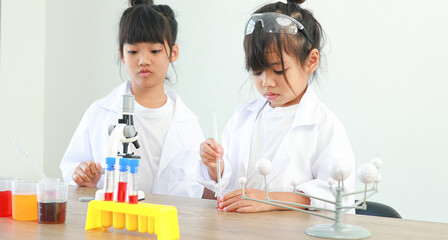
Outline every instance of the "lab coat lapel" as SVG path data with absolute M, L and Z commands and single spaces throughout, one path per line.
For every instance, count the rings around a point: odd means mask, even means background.
M 250 116 L 251 120 L 247 121 L 241 132 L 243 133 L 237 141 L 239 142 L 246 143 L 244 142 L 252 143 L 253 132 L 254 130 L 255 124 L 251 124 L 256 121 L 256 114 Z M 242 147 L 241 146 L 239 155 L 243 160 L 243 168 L 240 168 L 239 176 L 243 176 L 247 177 L 247 170 L 250 157 L 250 152 L 251 146 L 247 147 Z
M 298 159 L 291 160 L 291 156 L 293 156 L 289 151 L 301 151 L 299 145 L 295 141 L 297 140 L 295 131 L 296 131 L 302 126 L 317 124 L 319 121 L 319 115 L 316 109 L 317 99 L 313 92 L 309 89 L 307 89 L 298 106 L 295 114 L 293 122 L 287 134 L 280 145 L 278 149 L 272 162 L 272 169 L 271 173 L 267 175 L 267 183 L 269 184 L 279 173 L 283 172 L 285 168 L 290 167 L 297 167 L 292 165 L 297 163 Z
M 178 125 L 174 122 L 176 120 L 173 118 L 173 122 L 170 126 L 166 136 L 165 141 L 163 146 L 160 160 L 158 169 L 157 178 L 159 178 L 161 174 L 169 164 L 175 157 L 179 152 L 185 148 L 185 146 L 184 142 L 182 142 L 180 134 L 183 130 L 180 130 Z M 172 144 L 175 143 L 177 144 Z
M 162 150 L 159 166 L 157 173 L 158 180 L 160 176 L 173 159 L 175 159 L 178 154 L 185 150 L 187 144 L 184 139 L 186 139 L 180 135 L 184 132 L 188 132 L 185 128 L 189 126 L 188 124 L 184 124 L 185 122 L 197 119 L 195 115 L 189 111 L 178 95 L 171 91 L 167 90 L 166 94 L 175 101 L 175 107 L 173 117 L 165 139 L 165 141 Z
M 247 143 L 251 144 L 247 147 L 240 147 L 240 151 L 238 156 L 239 156 L 243 159 L 244 169 L 240 168 L 239 176 L 243 176 L 247 177 L 247 170 L 249 162 L 251 152 L 253 137 L 253 132 L 255 128 L 257 118 L 259 114 L 268 102 L 264 99 L 261 99 L 248 106 L 247 109 L 251 112 L 248 117 L 248 121 L 245 121 L 245 125 L 240 132 L 242 133 L 236 141 L 243 143 Z

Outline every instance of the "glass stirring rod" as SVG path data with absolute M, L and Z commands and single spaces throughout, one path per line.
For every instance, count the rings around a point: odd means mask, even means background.
M 217 169 L 217 186 L 218 184 L 217 191 L 217 197 L 219 203 L 221 201 L 219 200 L 222 195 L 221 186 L 221 163 L 220 158 L 218 158 L 216 159 Z M 214 139 L 219 143 L 218 129 L 217 124 L 216 112 L 212 112 L 211 115 L 212 115 L 213 125 L 214 135 Z

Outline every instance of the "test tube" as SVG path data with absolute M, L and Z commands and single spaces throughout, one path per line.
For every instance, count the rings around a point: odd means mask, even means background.
M 138 177 L 137 173 L 138 171 L 137 169 L 139 165 L 139 160 L 137 159 L 129 159 L 129 167 L 128 192 L 128 203 L 131 204 L 138 204 Z M 134 214 L 126 214 L 126 227 L 128 231 L 136 231 L 138 228 L 138 216 Z
M 127 187 L 128 167 L 128 159 L 126 158 L 121 158 L 119 162 L 120 167 L 119 172 L 119 179 L 117 193 L 117 202 L 125 202 L 126 200 Z M 125 226 L 125 222 L 126 218 L 124 213 L 114 212 L 113 215 L 113 224 L 114 228 L 119 229 L 123 229 Z
M 138 177 L 137 173 L 138 171 L 137 169 L 139 165 L 139 160 L 137 159 L 130 159 L 129 162 L 130 171 L 129 175 L 128 186 L 128 203 L 133 204 L 137 204 L 138 202 Z
M 114 190 L 115 172 L 115 167 L 116 159 L 113 157 L 107 157 L 106 159 L 106 163 L 107 167 L 105 172 L 104 185 L 104 200 L 107 201 L 113 201 Z M 101 220 L 102 226 L 107 228 L 112 226 L 112 218 L 113 220 L 112 212 L 108 211 L 101 211 Z
M 120 167 L 119 172 L 119 179 L 117 193 L 117 202 L 125 202 L 126 200 L 127 187 L 128 175 L 128 161 L 130 161 L 126 158 L 121 158 L 119 163 Z
M 107 167 L 105 172 L 104 187 L 104 200 L 107 201 L 113 201 L 114 185 L 114 179 L 115 167 L 116 159 L 113 157 L 107 157 L 106 159 L 106 163 Z
M 221 184 L 221 163 L 220 158 L 218 158 L 216 159 L 217 169 L 217 193 L 216 191 L 217 199 L 217 204 L 219 210 L 219 205 L 221 201 L 220 199 L 222 195 Z M 214 132 L 214 138 L 218 143 L 219 141 L 218 130 L 217 123 L 216 112 L 212 112 L 211 114 L 212 116 Z

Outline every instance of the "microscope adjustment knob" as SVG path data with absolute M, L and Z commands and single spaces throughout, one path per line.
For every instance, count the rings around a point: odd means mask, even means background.
M 136 132 L 135 127 L 131 125 L 126 125 L 124 129 L 124 134 L 126 138 L 130 138 L 135 136 Z
M 108 135 L 110 136 L 113 131 L 113 130 L 115 127 L 115 125 L 110 125 L 108 128 Z

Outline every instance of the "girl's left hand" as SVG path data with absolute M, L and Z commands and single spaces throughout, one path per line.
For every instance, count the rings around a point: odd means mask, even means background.
M 274 206 L 250 200 L 242 199 L 242 189 L 239 189 L 222 196 L 222 201 L 220 205 L 220 208 L 227 212 L 238 212 L 243 213 L 256 212 L 267 211 L 272 210 Z M 262 200 L 266 200 L 266 192 L 262 190 L 258 190 L 250 188 L 246 188 L 245 193 L 246 197 Z

